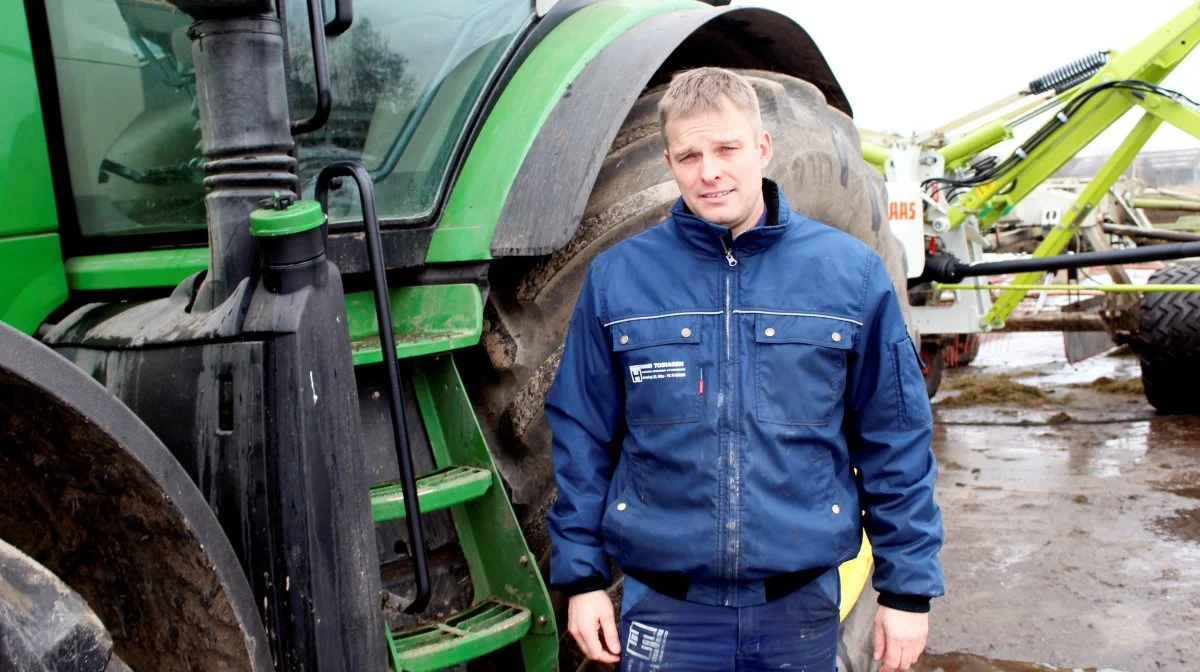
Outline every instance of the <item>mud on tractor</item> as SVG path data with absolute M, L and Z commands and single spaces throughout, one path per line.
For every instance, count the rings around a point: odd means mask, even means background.
M 1166 122 L 1200 139 L 1200 106 L 1184 93 L 1162 87 L 1163 80 L 1191 53 L 1200 37 L 1200 4 L 1194 2 L 1126 51 L 1100 51 L 1030 81 L 1024 88 L 979 110 L 927 132 L 907 137 L 863 131 L 863 155 L 885 175 L 890 199 L 889 223 L 903 245 L 914 327 L 921 333 L 930 396 L 935 395 L 944 365 L 969 363 L 978 353 L 981 334 L 1003 330 L 1064 331 L 1066 356 L 1074 362 L 1119 344 L 1128 344 L 1139 357 L 1147 400 L 1162 413 L 1200 413 L 1195 383 L 1200 367 L 1200 235 L 1153 228 L 1140 207 L 1172 207 L 1161 199 L 1137 198 L 1136 190 L 1116 183 L 1155 131 Z M 1070 188 L 1052 178 L 1066 163 L 1130 110 L 1142 113 L 1139 122 L 1091 178 Z M 1016 312 L 1029 292 L 1069 291 L 1085 297 L 1050 313 Z M 1142 284 L 1132 282 L 1126 267 L 1131 263 L 1171 261 Z M 1111 281 L 1103 283 L 1054 282 L 1060 270 L 1068 280 L 1092 267 L 1106 267 Z M 1020 135 L 1016 148 L 1000 152 L 1000 146 Z M 1174 207 L 1196 208 L 1195 203 L 1175 200 Z
M 0 191 L 0 626 L 0 668 L 27 670 L 431 670 L 466 664 L 502 669 L 555 670 L 577 665 L 556 627 L 556 602 L 541 577 L 549 553 L 542 519 L 554 493 L 542 401 L 558 361 L 566 323 L 587 264 L 600 250 L 661 220 L 678 194 L 662 157 L 655 106 L 672 72 L 702 64 L 737 68 L 753 81 L 776 145 L 771 175 L 804 213 L 849 231 L 880 250 L 899 289 L 907 283 L 901 257 L 888 226 L 884 177 L 862 159 L 851 107 L 816 45 L 799 25 L 769 10 L 687 0 L 446 0 L 438 3 L 371 0 L 31 0 L 4 4 L 0 68 L 5 80 Z M 866 669 L 872 611 L 870 546 L 864 542 L 859 558 L 842 567 L 843 670 Z

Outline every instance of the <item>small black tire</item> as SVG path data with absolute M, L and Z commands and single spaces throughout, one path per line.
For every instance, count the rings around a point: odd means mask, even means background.
M 939 338 L 922 339 L 920 356 L 924 367 L 923 374 L 928 396 L 931 400 L 939 389 L 946 366 L 943 346 Z
M 956 362 L 956 366 L 966 366 L 973 362 L 977 357 L 980 351 L 982 342 L 982 338 L 981 334 L 975 333 L 961 335 L 962 343 L 958 345 L 960 350 Z
M 1134 334 L 1131 344 L 1140 359 L 1143 386 L 1147 400 L 1159 413 L 1171 415 L 1200 413 L 1200 397 L 1195 390 L 1195 382 L 1200 376 L 1200 292 L 1148 292 L 1143 295 L 1138 328 Z M 1150 284 L 1200 284 L 1200 265 L 1172 265 L 1159 270 L 1150 277 Z

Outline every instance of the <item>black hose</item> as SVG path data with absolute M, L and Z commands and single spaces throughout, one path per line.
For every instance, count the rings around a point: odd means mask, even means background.
M 928 282 L 956 283 L 967 277 L 991 276 L 1034 271 L 1051 271 L 1089 267 L 1200 257 L 1200 242 L 1189 242 L 1155 245 L 1128 249 L 1061 255 L 969 264 L 948 255 L 935 255 L 927 258 L 925 271 L 920 278 L 910 281 L 910 287 Z

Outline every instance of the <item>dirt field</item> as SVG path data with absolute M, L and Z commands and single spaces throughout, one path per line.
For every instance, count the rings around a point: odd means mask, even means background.
M 1061 334 L 1001 334 L 988 339 L 974 365 L 949 371 L 934 404 L 937 422 L 934 448 L 940 464 L 938 498 L 944 514 L 946 541 L 943 557 L 948 595 L 934 603 L 929 651 L 921 669 L 971 672 L 1033 670 L 1052 668 L 1108 668 L 1126 671 L 1188 670 L 1200 655 L 1200 418 L 1160 418 L 1137 392 L 1140 373 L 1135 357 L 1101 356 L 1071 367 L 1064 358 Z M 979 402 L 957 404 L 949 399 L 990 383 L 1007 392 L 1002 406 Z

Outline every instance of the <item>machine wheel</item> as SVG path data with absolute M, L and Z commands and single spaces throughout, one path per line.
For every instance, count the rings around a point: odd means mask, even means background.
M 960 335 L 957 343 L 958 353 L 955 366 L 964 366 L 968 365 L 974 361 L 980 352 L 982 341 L 981 335 L 977 333 L 966 334 Z
M 923 374 L 927 390 L 928 397 L 932 399 L 936 394 L 940 386 L 946 365 L 945 354 L 945 347 L 939 338 L 922 339 L 920 351 L 921 360 L 924 366 Z
M 1148 402 L 1162 414 L 1187 414 L 1200 412 L 1200 396 L 1195 395 L 1195 382 L 1200 374 L 1200 293 L 1186 292 L 1149 292 L 1142 297 L 1139 327 L 1135 333 L 1132 345 L 1140 360 L 1144 390 Z M 1200 265 L 1177 265 L 1164 268 L 1154 273 L 1149 280 L 1153 284 L 1200 284 Z
M 663 159 L 663 145 L 658 129 L 657 105 L 666 87 L 646 91 L 634 105 L 605 158 L 578 231 L 568 245 L 549 256 L 534 260 L 515 259 L 493 264 L 482 346 L 464 355 L 472 361 L 459 368 L 467 373 L 477 409 L 530 545 L 544 568 L 548 562 L 549 544 L 543 521 L 556 493 L 550 461 L 550 433 L 543 415 L 543 403 L 559 363 L 568 321 L 589 263 L 604 249 L 663 220 L 679 193 Z M 905 296 L 906 281 L 900 250 L 885 222 L 886 200 L 881 175 L 860 158 L 859 137 L 851 119 L 828 105 L 819 90 L 805 81 L 777 73 L 744 70 L 760 96 L 764 125 L 773 135 L 775 155 L 767 171 L 800 212 L 849 232 L 879 251 L 900 296 Z M 563 669 L 575 669 L 568 655 L 563 653 Z M 565 643 L 571 638 L 561 626 Z

